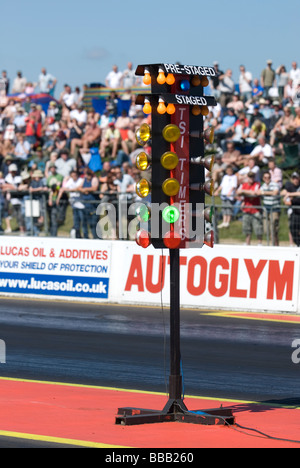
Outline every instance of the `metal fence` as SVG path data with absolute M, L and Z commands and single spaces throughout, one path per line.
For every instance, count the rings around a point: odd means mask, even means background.
M 135 216 L 130 207 L 135 200 L 135 195 L 128 193 L 117 193 L 112 197 L 112 193 L 93 192 L 93 198 L 86 200 L 82 197 L 78 198 L 85 208 L 80 212 L 73 209 L 68 198 L 61 200 L 58 206 L 48 206 L 48 193 L 36 194 L 28 192 L 10 192 L 9 197 L 9 202 L 2 200 L 0 204 L 0 223 L 4 229 L 1 234 L 61 237 L 71 237 L 97 238 L 102 237 L 96 229 L 98 223 L 101 218 L 101 206 L 100 193 L 103 201 L 115 206 L 117 213 L 121 212 L 120 220 L 127 217 L 126 221 L 131 221 Z M 224 205 L 212 197 L 212 205 L 215 211 L 212 224 L 215 234 L 215 243 L 224 243 L 241 244 L 248 243 L 250 234 L 250 243 L 256 244 L 261 243 L 268 246 L 285 245 L 300 245 L 300 207 L 281 205 L 279 209 L 268 210 L 265 206 L 257 207 L 258 213 L 247 215 L 240 204 L 232 204 L 230 224 L 225 227 L 222 222 L 224 211 Z M 128 239 L 127 225 L 120 222 L 117 227 L 117 232 L 112 233 L 112 238 Z M 12 232 L 5 232 L 5 221 L 8 217 L 14 219 Z M 73 233 L 75 222 L 80 222 L 85 231 L 79 235 Z M 120 202 L 120 197 L 127 201 L 123 206 Z

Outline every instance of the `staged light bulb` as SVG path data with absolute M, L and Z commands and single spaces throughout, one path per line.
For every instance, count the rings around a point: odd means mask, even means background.
M 173 74 L 169 73 L 166 78 L 166 82 L 169 86 L 170 85 L 174 84 L 175 80 L 175 78 Z
M 166 79 L 164 71 L 160 68 L 159 71 L 157 78 L 157 83 L 162 85 L 163 84 L 166 82 Z
M 191 110 L 192 114 L 195 116 L 197 116 L 201 114 L 201 109 L 199 105 L 194 105 Z
M 209 114 L 209 110 L 207 106 L 202 106 L 201 111 L 201 112 L 203 116 L 207 116 Z
M 138 154 L 136 158 L 136 166 L 138 170 L 144 171 L 148 169 L 150 167 L 151 163 L 151 158 L 147 153 L 143 152 L 142 152 Z
M 174 104 L 170 103 L 167 105 L 167 109 L 166 110 L 169 115 L 171 115 L 175 113 L 176 109 Z
M 170 197 L 175 196 L 178 194 L 180 187 L 180 185 L 177 179 L 171 178 L 169 178 L 165 180 L 162 185 L 162 189 L 165 194 L 165 195 L 170 196 Z
M 142 124 L 141 127 L 138 128 L 136 132 L 136 141 L 142 146 L 143 146 L 150 140 L 151 136 L 151 130 L 149 125 L 147 124 Z
M 151 77 L 150 73 L 148 69 L 145 69 L 144 72 L 143 83 L 146 85 L 150 85 L 151 83 Z
M 145 98 L 143 109 L 143 112 L 146 114 L 151 114 L 152 108 L 149 100 Z
M 139 197 L 144 198 L 148 196 L 151 188 L 150 183 L 147 179 L 143 178 L 136 184 L 136 192 Z
M 160 114 L 165 114 L 167 109 L 166 108 L 165 104 L 163 100 L 164 99 L 159 98 L 159 103 L 157 107 L 157 112 Z
M 163 134 L 163 138 L 168 142 L 173 143 L 177 141 L 180 137 L 181 134 L 178 126 L 174 124 L 169 124 L 164 127 L 162 134 Z
M 161 164 L 164 168 L 168 170 L 172 170 L 175 169 L 178 164 L 179 160 L 177 154 L 173 152 L 169 151 L 167 151 L 162 155 L 160 160 Z

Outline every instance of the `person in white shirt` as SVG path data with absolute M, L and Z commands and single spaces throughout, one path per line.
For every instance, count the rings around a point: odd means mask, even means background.
M 121 80 L 123 75 L 122 72 L 118 71 L 118 67 L 115 65 L 114 65 L 111 70 L 106 77 L 105 83 L 106 85 L 106 87 L 116 89 L 114 88 L 119 88 L 121 85 Z
M 237 177 L 233 172 L 233 167 L 229 164 L 226 169 L 226 173 L 223 177 L 221 182 L 214 195 L 218 195 L 220 194 L 222 202 L 222 207 L 223 219 L 222 223 L 217 228 L 229 227 L 231 220 L 233 212 L 233 207 L 235 199 L 235 195 L 238 185 L 238 181 Z
M 244 101 L 246 102 L 252 98 L 252 75 L 248 70 L 247 72 L 245 68 L 242 64 L 240 67 L 239 86 L 240 93 Z
M 55 86 L 57 82 L 57 79 L 52 75 L 48 73 L 47 72 L 45 68 L 42 68 L 38 79 L 38 83 L 41 93 L 52 94 L 53 96 Z
M 77 238 L 81 238 L 81 230 L 83 225 L 84 219 L 84 211 L 85 205 L 80 201 L 81 195 L 77 188 L 81 188 L 83 184 L 83 179 L 79 177 L 77 170 L 72 170 L 69 177 L 65 183 L 58 196 L 58 202 L 64 192 L 69 192 L 69 201 L 73 211 L 73 227 L 71 231 L 71 237 Z
M 293 66 L 292 67 L 289 73 L 289 77 L 292 81 L 292 87 L 295 88 L 297 87 L 300 82 L 300 68 L 298 68 L 297 63 L 294 61 L 291 66 Z
M 258 145 L 254 147 L 254 148 L 250 154 L 251 159 L 252 158 L 256 158 L 258 162 L 262 162 L 263 164 L 267 164 L 269 159 L 273 157 L 274 155 L 271 145 L 266 142 L 266 137 L 262 136 L 258 138 Z
M 31 150 L 31 146 L 30 144 L 25 138 L 24 134 L 20 133 L 17 136 L 18 142 L 15 148 L 14 153 L 17 159 L 24 161 L 26 161 L 27 160 Z
M 12 94 L 17 94 L 24 93 L 26 88 L 27 80 L 26 78 L 22 76 L 22 72 L 20 71 L 17 72 L 17 77 L 14 79 L 12 89 Z

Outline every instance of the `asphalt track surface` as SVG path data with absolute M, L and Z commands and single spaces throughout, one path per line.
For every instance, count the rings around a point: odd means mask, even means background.
M 168 393 L 169 357 L 169 312 L 167 308 L 138 307 L 129 305 L 85 304 L 1 298 L 0 311 L 0 339 L 6 342 L 6 363 L 0 365 L 0 377 L 112 387 Z M 181 314 L 181 350 L 184 394 L 221 398 L 229 398 L 298 407 L 300 403 L 299 376 L 300 364 L 292 363 L 292 343 L 300 337 L 300 321 L 280 320 L 280 315 L 271 319 L 260 317 L 238 317 L 225 313 L 182 309 Z M 24 441 L 23 445 L 11 438 L 0 437 L 0 447 L 38 447 L 42 444 L 37 441 Z

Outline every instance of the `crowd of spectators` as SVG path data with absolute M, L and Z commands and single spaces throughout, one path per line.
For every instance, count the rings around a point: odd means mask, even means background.
M 97 237 L 96 227 L 98 219 L 96 212 L 97 204 L 102 201 L 115 202 L 125 192 L 127 198 L 136 199 L 134 187 L 140 175 L 134 164 L 136 155 L 140 149 L 135 138 L 135 130 L 144 122 L 150 119 L 136 103 L 131 88 L 142 85 L 136 75 L 131 62 L 125 70 L 121 71 L 114 65 L 104 81 L 110 91 L 104 112 L 100 114 L 93 109 L 87 109 L 84 103 L 84 86 L 73 89 L 66 84 L 59 96 L 55 96 L 57 79 L 43 67 L 36 83 L 30 82 L 19 72 L 11 84 L 6 72 L 1 72 L 0 85 L 0 230 L 10 234 L 13 229 L 10 218 L 15 217 L 19 232 L 38 235 L 47 220 L 51 236 L 56 236 L 60 225 L 65 223 L 68 205 L 72 206 L 73 228 L 70 234 L 79 237 Z M 204 94 L 216 96 L 217 106 L 210 108 L 204 123 L 206 129 L 215 128 L 215 143 L 207 150 L 215 153 L 215 164 L 213 172 L 216 194 L 221 196 L 223 207 L 223 219 L 218 229 L 229 227 L 233 218 L 242 213 L 242 225 L 246 243 L 250 243 L 253 231 L 261 243 L 263 232 L 262 206 L 270 218 L 274 244 L 278 245 L 278 234 L 281 203 L 291 204 L 290 242 L 300 246 L 300 215 L 295 208 L 300 202 L 299 158 L 300 128 L 300 69 L 294 61 L 289 70 L 283 65 L 273 68 L 272 61 L 268 60 L 259 77 L 254 77 L 244 66 L 240 66 L 238 81 L 234 82 L 232 69 L 221 70 L 218 63 L 213 64 L 216 72 Z M 52 98 L 46 110 L 32 99 L 33 93 L 46 93 Z M 127 111 L 118 112 L 118 100 L 127 100 L 130 104 Z M 89 161 L 94 152 L 98 157 L 99 168 L 91 168 Z M 120 88 L 124 91 L 118 94 L 115 90 Z

